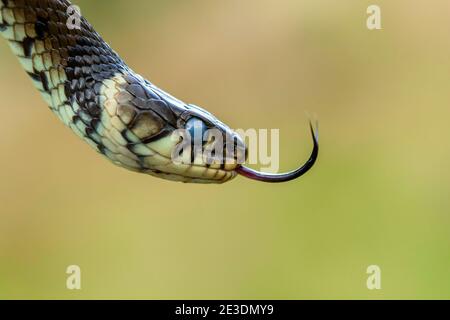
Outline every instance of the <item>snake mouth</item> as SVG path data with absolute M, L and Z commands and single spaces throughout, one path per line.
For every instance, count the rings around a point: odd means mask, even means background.
M 305 164 L 298 168 L 290 172 L 277 174 L 265 173 L 257 171 L 242 165 L 235 170 L 237 173 L 250 179 L 265 182 L 274 183 L 278 183 L 290 181 L 296 179 L 300 177 L 310 170 L 314 165 L 318 157 L 319 149 L 319 138 L 318 123 L 314 129 L 314 125 L 310 121 L 310 128 L 312 136 L 314 146 L 310 157 Z

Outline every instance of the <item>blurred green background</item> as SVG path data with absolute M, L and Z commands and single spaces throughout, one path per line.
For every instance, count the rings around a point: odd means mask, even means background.
M 184 101 L 203 106 L 234 128 L 281 128 L 281 170 L 289 170 L 308 157 L 311 147 L 305 112 L 317 114 L 321 125 L 321 157 L 315 169 L 301 180 L 280 185 L 264 184 L 240 178 L 223 185 L 187 185 L 169 182 L 117 168 L 95 153 L 52 115 L 3 40 L 0 44 L 0 119 L 0 299 L 21 298 L 63 298 L 236 299 L 385 298 L 450 298 L 450 143 L 450 90 L 450 1 L 314 0 L 121 0 L 99 1 L 79 0 L 83 14 L 135 71 Z M 381 5 L 383 31 L 369 31 L 366 27 L 366 8 L 373 3 Z M 73 263 L 82 268 L 82 291 L 66 290 L 66 268 Z M 371 291 L 366 288 L 366 268 L 373 263 L 382 269 L 382 290 Z

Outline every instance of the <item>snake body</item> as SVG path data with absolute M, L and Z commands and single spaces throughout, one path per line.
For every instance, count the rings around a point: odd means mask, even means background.
M 242 167 L 234 156 L 234 161 L 225 163 L 218 161 L 206 163 L 192 154 L 192 163 L 174 163 L 171 158 L 171 154 L 178 141 L 174 140 L 171 135 L 175 130 L 186 127 L 191 118 L 199 119 L 207 128 L 217 128 L 226 137 L 231 137 L 236 145 L 236 149 L 245 152 L 245 144 L 234 132 L 208 112 L 198 107 L 184 103 L 160 89 L 130 69 L 114 50 L 105 42 L 84 17 L 80 16 L 79 28 L 69 28 L 67 23 L 71 17 L 70 13 L 71 3 L 67 0 L 0 0 L 0 33 L 8 42 L 12 50 L 54 114 L 68 127 L 97 151 L 115 164 L 137 172 L 145 173 L 162 178 L 183 182 L 216 183 L 226 182 L 234 178 Z M 247 170 L 246 175 L 251 177 L 252 173 Z

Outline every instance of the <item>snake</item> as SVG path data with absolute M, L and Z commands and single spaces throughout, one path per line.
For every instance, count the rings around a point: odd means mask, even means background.
M 307 162 L 293 171 L 282 173 L 266 173 L 257 171 L 245 165 L 248 153 L 248 147 L 243 138 L 209 112 L 198 106 L 182 102 L 133 71 L 112 48 L 108 45 L 76 7 L 69 0 L 0 0 L 0 32 L 52 112 L 68 127 L 95 150 L 116 165 L 135 172 L 147 174 L 168 180 L 189 183 L 225 183 L 239 175 L 264 182 L 286 182 L 300 177 L 312 168 L 318 157 L 318 127 L 309 123 L 313 140 L 313 150 Z M 184 148 L 193 144 L 186 136 L 180 135 L 174 139 L 174 133 L 181 132 L 205 134 L 212 130 L 216 133 L 203 141 L 195 148 Z M 173 154 L 177 150 L 182 161 L 174 161 Z M 213 146 L 223 152 L 211 152 Z M 75 24 L 68 24 L 76 18 Z

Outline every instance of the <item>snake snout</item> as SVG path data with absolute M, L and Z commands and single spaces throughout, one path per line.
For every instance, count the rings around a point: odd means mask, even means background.
M 233 169 L 239 165 L 244 164 L 247 158 L 248 152 L 247 146 L 243 140 L 238 134 L 234 132 L 230 132 L 227 136 L 227 142 L 225 145 L 226 153 L 225 151 L 226 156 L 224 162 L 237 165 Z

